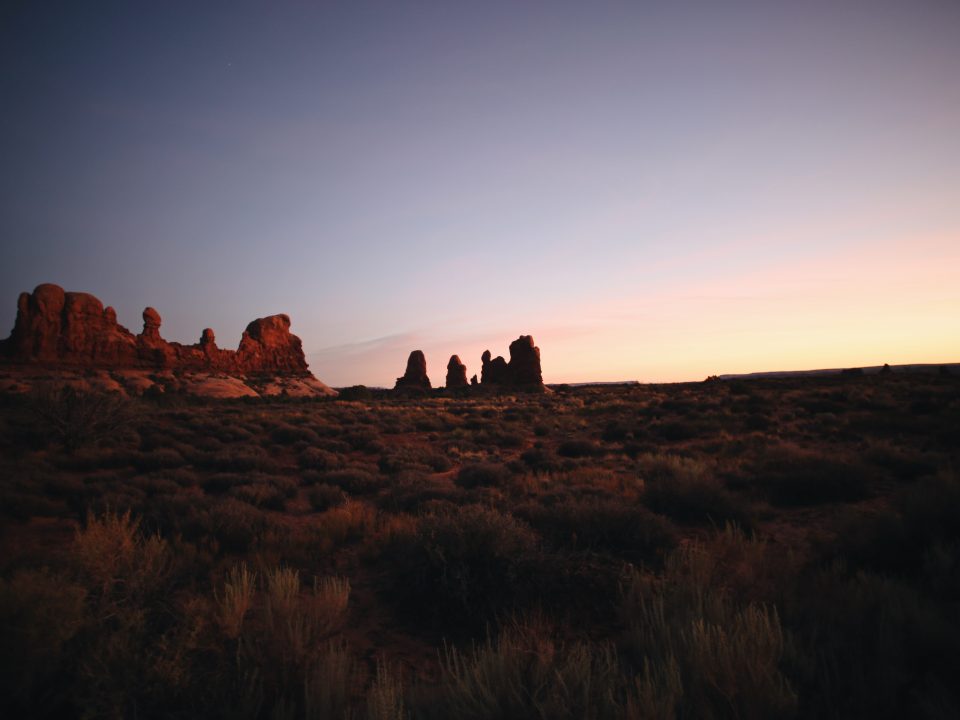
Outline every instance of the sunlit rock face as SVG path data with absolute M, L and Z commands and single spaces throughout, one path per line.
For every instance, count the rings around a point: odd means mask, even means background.
M 431 389 L 431 384 L 427 374 L 426 360 L 424 353 L 420 350 L 414 350 L 409 355 L 405 372 L 403 376 L 397 379 L 395 389 L 400 390 L 427 391 Z
M 275 395 L 279 388 L 292 394 L 335 394 L 314 378 L 308 368 L 299 338 L 290 332 L 290 317 L 280 314 L 257 319 L 248 324 L 236 351 L 217 348 L 213 329 L 204 329 L 199 344 L 191 345 L 165 341 L 161 334 L 162 318 L 155 309 L 148 307 L 143 312 L 143 329 L 137 336 L 119 324 L 113 307 L 104 308 L 99 299 L 87 293 L 67 292 L 57 285 L 43 283 L 31 293 L 21 293 L 15 325 L 10 337 L 0 342 L 0 357 L 6 365 L 117 371 L 149 370 L 180 373 L 223 374 L 240 377 L 261 376 L 265 378 L 302 378 L 311 382 L 266 384 Z
M 4 357 L 18 361 L 51 364 L 75 364 L 93 366 L 129 366 L 138 362 L 137 344 L 135 336 L 117 323 L 114 308 L 105 308 L 97 298 L 86 293 L 66 292 L 59 286 L 51 284 L 41 284 L 31 293 L 20 293 L 15 325 L 10 337 L 4 341 L 0 350 Z

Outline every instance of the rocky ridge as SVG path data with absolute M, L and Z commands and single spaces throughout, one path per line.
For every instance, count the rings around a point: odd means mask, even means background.
M 290 317 L 281 313 L 249 322 L 236 351 L 218 348 L 212 328 L 205 328 L 197 345 L 165 341 L 161 336 L 162 316 L 150 306 L 143 311 L 143 329 L 136 335 L 118 323 L 115 310 L 88 293 L 68 292 L 54 284 L 42 284 L 31 293 L 21 293 L 14 328 L 9 338 L 0 341 L 0 390 L 16 391 L 27 389 L 46 371 L 55 370 L 66 380 L 71 380 L 71 372 L 97 388 L 140 394 L 147 391 L 180 391 L 203 396 L 228 397 L 282 394 L 305 396 L 330 395 L 336 393 L 313 376 L 308 369 L 299 337 L 290 333 Z

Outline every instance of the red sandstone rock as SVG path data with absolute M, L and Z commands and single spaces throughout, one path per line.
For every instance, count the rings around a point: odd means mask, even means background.
M 289 333 L 290 319 L 286 314 L 278 314 L 255 320 L 249 323 L 242 337 L 236 356 L 236 367 L 240 372 L 269 374 L 274 373 L 299 374 L 308 372 L 300 338 Z
M 419 350 L 414 350 L 409 355 L 404 376 L 397 379 L 395 389 L 402 390 L 413 390 L 428 391 L 432 387 L 429 379 L 427 375 L 426 360 L 423 352 Z
M 466 367 L 461 361 L 458 355 L 452 355 L 448 363 L 445 387 L 450 389 L 466 387 L 468 384 Z
M 159 329 L 162 323 L 161 317 L 157 311 L 151 307 L 146 307 L 142 313 L 143 321 L 143 328 L 141 336 L 147 343 L 153 344 L 163 342 L 159 332 Z
M 22 293 L 19 298 L 17 316 L 12 334 L 3 344 L 2 354 L 11 359 L 23 362 L 90 365 L 131 364 L 136 358 L 135 340 L 131 333 L 117 324 L 116 315 L 112 308 L 104 309 L 97 297 L 84 293 L 69 293 L 54 284 L 44 284 L 37 287 L 33 293 Z
M 160 335 L 161 317 L 157 311 L 148 307 L 143 312 L 144 330 L 137 336 L 118 324 L 112 307 L 105 308 L 97 298 L 85 293 L 66 292 L 57 285 L 42 284 L 31 293 L 22 293 L 18 300 L 18 313 L 11 336 L 0 343 L 0 358 L 13 363 L 36 365 L 64 366 L 121 370 L 145 368 L 272 375 L 310 375 L 299 338 L 289 332 L 290 320 L 285 314 L 258 319 L 250 323 L 236 352 L 217 348 L 212 329 L 205 330 L 199 344 L 189 346 L 165 341 Z

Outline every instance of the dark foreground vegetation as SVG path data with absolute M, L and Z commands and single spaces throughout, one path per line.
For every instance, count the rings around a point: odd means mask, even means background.
M 960 718 L 960 378 L 893 374 L 559 390 L 551 395 L 399 398 L 353 390 L 350 400 L 192 403 L 164 397 L 132 401 L 55 391 L 4 400 L 0 412 L 0 712 L 4 717 L 449 718 Z

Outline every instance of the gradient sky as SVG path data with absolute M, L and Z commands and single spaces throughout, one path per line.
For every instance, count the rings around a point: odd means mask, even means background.
M 536 337 L 547 382 L 631 379 L 646 381 L 697 380 L 707 374 L 960 360 L 960 1 L 898 2 L 350 2 L 5 2 L 0 7 L 0 335 L 13 326 L 18 293 L 46 281 L 95 294 L 137 333 L 146 304 L 160 310 L 165 339 L 193 343 L 209 325 L 223 347 L 235 347 L 248 320 L 277 312 L 289 313 L 316 375 L 331 385 L 391 385 L 411 349 L 424 349 L 433 383 L 440 386 L 449 354 L 458 353 L 474 374 L 484 348 L 501 355 L 521 332 Z

